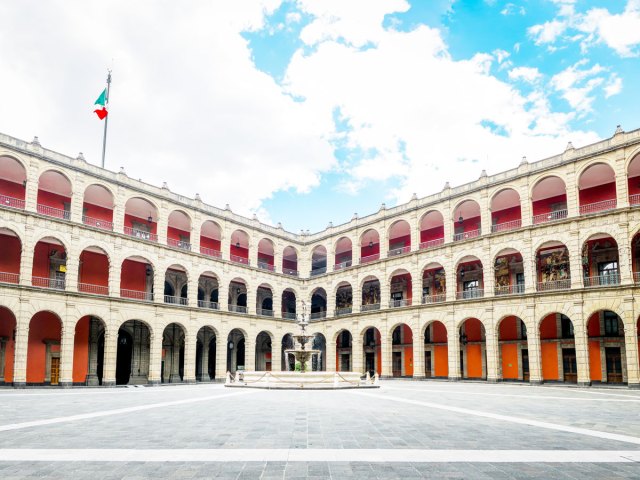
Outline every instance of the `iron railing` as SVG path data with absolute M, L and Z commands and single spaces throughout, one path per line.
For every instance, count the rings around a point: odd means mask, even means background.
M 179 240 L 168 238 L 167 241 L 167 245 L 173 247 L 178 248 L 184 250 L 191 250 L 191 243 L 186 241 Z
M 378 310 L 380 309 L 380 304 L 378 303 L 376 304 L 371 304 L 361 305 L 360 311 L 363 312 Z
M 516 229 L 521 227 L 522 223 L 521 219 L 518 219 L 491 226 L 491 232 L 493 233 L 507 231 Z
M 377 254 L 375 254 L 363 257 L 360 258 L 360 262 L 358 263 L 363 264 L 368 263 L 374 261 L 379 260 L 380 256 L 379 253 Z
M 164 295 L 164 303 L 181 305 L 185 306 L 188 305 L 188 299 L 184 297 L 173 296 L 169 295 Z
M 323 274 L 325 274 L 327 270 L 326 266 L 324 267 L 316 268 L 311 270 L 310 273 L 310 275 L 311 277 Z
M 65 280 L 63 279 L 50 278 L 40 277 L 32 277 L 32 286 L 36 287 L 63 290 L 65 289 Z
M 108 286 L 103 286 L 91 284 L 83 283 L 78 283 L 78 292 L 85 293 L 97 295 L 103 295 L 105 296 L 109 294 Z
M 606 200 L 597 202 L 584 205 L 580 205 L 579 209 L 580 215 L 601 212 L 611 210 L 616 208 L 617 204 L 617 200 L 615 199 Z
M 620 273 L 610 273 L 610 274 L 588 277 L 583 277 L 584 287 L 612 286 L 620 284 Z
M 537 291 L 547 291 L 562 290 L 566 290 L 571 288 L 571 278 L 559 280 L 554 281 L 542 282 L 538 282 L 537 287 Z
M 273 310 L 260 308 L 255 310 L 258 316 L 272 317 L 275 315 L 274 314 Z
M 228 310 L 231 312 L 241 313 L 245 314 L 249 311 L 248 310 L 246 306 L 242 306 L 230 304 L 228 306 Z
M 422 299 L 422 303 L 424 304 L 437 303 L 445 302 L 446 300 L 446 292 L 441 294 L 427 295 L 423 295 Z
M 411 247 L 410 245 L 408 246 L 401 247 L 393 249 L 392 249 L 388 251 L 388 257 L 396 256 L 399 255 L 410 252 L 411 251 Z
M 478 237 L 481 235 L 481 229 L 475 229 L 477 230 L 473 230 L 456 234 L 453 237 L 453 242 L 465 240 Z
M 315 312 L 310 314 L 310 319 L 312 320 L 326 318 L 326 311 L 321 311 L 319 312 Z
M 334 271 L 341 270 L 352 266 L 352 260 L 350 259 L 336 264 L 334 266 Z
M 70 219 L 71 212 L 69 210 L 65 210 L 41 204 L 37 204 L 37 212 L 40 214 L 52 217 L 66 220 Z
M 402 307 L 411 306 L 412 302 L 410 299 L 400 299 L 398 300 L 391 300 L 389 306 L 389 308 L 398 308 Z
M 200 253 L 204 255 L 216 258 L 221 258 L 222 255 L 220 251 L 201 246 L 200 249 Z
M 153 301 L 154 297 L 152 292 L 148 292 L 128 289 L 120 289 L 120 297 L 123 298 L 138 300 L 145 301 Z
M 335 308 L 335 316 L 347 315 L 352 313 L 352 307 L 351 306 L 347 307 Z
M 496 286 L 494 292 L 495 296 L 507 295 L 518 294 L 523 294 L 525 290 L 524 284 L 514 284 L 516 285 L 500 286 Z
M 214 302 L 201 300 L 198 300 L 198 307 L 203 308 L 210 309 L 219 310 L 219 306 L 218 302 Z
M 568 218 L 568 210 L 564 209 L 563 210 L 559 210 L 542 214 L 536 215 L 532 217 L 532 224 L 535 225 L 542 224 L 564 219 Z
M 283 319 L 292 320 L 296 320 L 297 317 L 295 312 L 282 312 L 282 314 L 281 314 Z
M 640 204 L 640 194 L 631 194 L 633 195 L 629 195 L 629 201 L 630 205 L 636 205 Z
M 438 238 L 440 239 L 436 239 L 423 242 L 419 244 L 419 249 L 423 250 L 424 249 L 428 249 L 436 247 L 440 245 L 444 244 L 444 238 Z
M 232 254 L 230 254 L 230 260 L 233 262 L 248 265 L 250 264 L 250 262 L 248 258 L 242 257 Z
M 123 230 L 125 235 L 137 238 L 154 242 L 158 242 L 158 235 L 148 232 L 140 230 L 125 226 Z
M 6 207 L 20 209 L 25 210 L 25 200 L 21 199 L 18 199 L 4 195 L 0 195 L 0 205 Z
M 104 230 L 113 231 L 113 222 L 101 219 L 97 219 L 83 215 L 82 220 L 83 224 Z
M 484 290 L 482 289 L 476 288 L 478 289 L 472 289 L 468 290 L 458 291 L 456 297 L 459 300 L 473 299 L 478 298 L 482 298 L 484 295 Z
M 298 271 L 293 269 L 283 268 L 283 272 L 282 273 L 286 275 L 298 277 L 299 276 L 299 272 Z
M 273 272 L 275 272 L 275 266 L 264 262 L 258 261 L 258 268 L 266 270 Z
M 19 283 L 19 274 L 15 273 L 4 272 L 0 272 L 0 283 L 4 283 L 17 284 Z

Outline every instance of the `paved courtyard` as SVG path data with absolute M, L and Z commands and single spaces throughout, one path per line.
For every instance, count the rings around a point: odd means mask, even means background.
M 583 389 L 560 386 L 533 387 L 526 385 L 397 381 L 388 380 L 376 391 L 273 391 L 226 389 L 220 385 L 209 385 L 58 390 L 0 390 L 0 478 L 76 478 L 80 479 L 197 478 L 480 478 L 484 479 L 517 478 L 573 479 L 596 478 L 640 478 L 640 393 L 623 389 Z

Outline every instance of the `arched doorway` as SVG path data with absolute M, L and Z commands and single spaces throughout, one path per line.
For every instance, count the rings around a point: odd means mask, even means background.
M 162 363 L 161 368 L 161 383 L 179 383 L 183 381 L 184 375 L 184 359 L 185 337 L 186 333 L 183 327 L 176 323 L 171 323 L 164 328 L 163 335 Z
M 149 327 L 143 322 L 136 320 L 129 320 L 120 326 L 118 333 L 118 340 L 116 366 L 116 384 L 125 385 L 123 384 L 139 385 L 148 383 L 150 354 L 150 343 L 151 333 Z
M 382 375 L 381 348 L 381 335 L 379 330 L 375 327 L 370 327 L 364 330 L 363 348 L 365 368 L 365 372 L 368 372 L 370 376 L 374 376 L 374 374 Z
M 26 380 L 27 384 L 35 384 L 56 385 L 60 384 L 61 358 L 61 321 L 57 315 L 48 311 L 42 311 L 35 314 L 30 321 L 29 328 L 27 359 L 27 369 Z
M 206 382 L 215 379 L 216 345 L 216 334 L 213 328 L 208 326 L 204 326 L 199 329 L 196 342 L 196 380 L 200 382 Z
M 440 321 L 436 321 L 430 322 L 425 329 L 424 339 L 425 361 L 425 377 L 430 378 L 447 378 L 449 373 L 448 364 L 448 338 L 446 326 Z
M 515 316 L 507 316 L 501 320 L 498 330 L 498 339 L 500 354 L 500 377 L 504 380 L 514 380 L 529 381 L 529 361 L 527 337 L 527 330 L 523 321 L 519 318 Z
M 587 324 L 590 382 L 614 384 L 621 384 L 627 381 L 625 340 L 624 335 L 624 325 L 621 319 L 615 312 L 608 310 L 602 310 L 592 314 L 589 318 Z
M 102 320 L 93 316 L 84 316 L 76 323 L 74 340 L 73 373 L 73 380 L 74 384 L 84 384 L 92 386 L 102 385 L 104 358 L 104 344 L 105 326 Z
M 543 318 L 539 327 L 541 351 L 542 377 L 543 381 L 562 381 L 572 383 L 577 383 L 577 366 L 573 323 L 570 318 L 560 313 L 551 313 Z
M 391 338 L 392 342 L 391 350 L 392 352 L 392 377 L 412 377 L 414 372 L 413 365 L 413 333 L 410 327 L 404 323 L 396 326 L 393 330 Z
M 320 353 L 313 356 L 312 359 L 312 371 L 326 371 L 326 340 L 324 335 L 320 333 L 316 333 L 312 343 L 312 349 L 320 351 Z
M 245 371 L 245 337 L 243 332 L 238 329 L 234 329 L 228 334 L 227 341 L 227 371 L 234 375 L 236 371 Z
M 12 311 L 5 307 L 0 307 L 0 385 L 5 384 L 9 384 L 13 382 L 15 345 L 16 318 Z
M 477 318 L 469 318 L 463 322 L 459 329 L 460 343 L 460 369 L 462 378 L 469 379 L 486 379 L 487 375 L 486 362 L 486 350 L 485 329 L 483 324 Z
M 351 333 L 347 330 L 343 330 L 338 333 L 336 340 L 336 371 L 341 372 L 349 372 L 352 368 L 352 338 Z
M 272 371 L 272 344 L 271 335 L 265 331 L 261 331 L 256 338 L 255 355 L 255 371 Z

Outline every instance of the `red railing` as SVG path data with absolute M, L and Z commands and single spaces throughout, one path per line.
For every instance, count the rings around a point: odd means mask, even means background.
M 123 230 L 124 230 L 124 234 L 137 238 L 154 242 L 158 242 L 158 235 L 152 233 L 139 230 L 129 227 L 125 226 Z
M 491 232 L 493 233 L 507 231 L 519 228 L 521 227 L 521 219 L 518 219 L 491 226 Z
M 555 221 L 567 218 L 569 212 L 565 209 L 556 211 L 537 215 L 532 217 L 532 224 L 536 225 Z
M 36 287 L 63 290 L 65 289 L 65 280 L 63 279 L 50 278 L 40 277 L 32 277 L 32 286 Z
M 375 254 L 371 255 L 363 257 L 360 258 L 360 264 L 363 264 L 378 260 L 379 260 L 380 256 L 379 254 Z
M 191 245 L 189 242 L 185 241 L 168 238 L 167 241 L 167 245 L 173 247 L 185 250 L 191 250 Z
M 633 195 L 629 195 L 629 201 L 630 205 L 639 205 L 640 203 L 640 194 L 631 194 Z
M 13 273 L 4 272 L 0 272 L 0 283 L 4 283 L 17 284 L 19 283 L 19 274 Z
M 109 221 L 94 218 L 83 215 L 82 220 L 83 224 L 98 228 L 100 229 L 112 231 L 113 229 L 113 223 Z
M 140 291 L 127 289 L 120 289 L 120 297 L 125 298 L 146 301 L 153 301 L 153 293 L 149 292 Z
M 217 258 L 221 258 L 221 256 L 222 256 L 220 251 L 200 246 L 200 253 L 204 255 Z
M 230 254 L 230 260 L 233 262 L 248 265 L 250 264 L 250 262 L 248 258 L 241 257 L 233 254 Z
M 617 204 L 617 199 L 610 199 L 602 201 L 588 204 L 584 205 L 580 205 L 579 211 L 581 215 L 600 212 L 615 209 Z
M 409 245 L 410 246 L 406 246 L 389 250 L 388 253 L 388 257 L 396 256 L 399 255 L 410 252 L 411 250 L 411 246 Z
M 24 211 L 25 205 L 25 200 L 18 199 L 0 194 L 0 206 L 19 209 L 23 209 Z
M 423 242 L 419 244 L 419 249 L 426 249 L 433 248 L 440 245 L 444 244 L 444 238 L 439 238 L 441 239 L 436 239 Z
M 454 235 L 453 239 L 454 243 L 456 241 L 460 241 L 478 237 L 482 234 L 480 229 L 475 229 L 477 230 L 473 230 L 456 234 Z
M 68 220 L 70 219 L 70 211 L 56 208 L 45 205 L 39 204 L 37 206 L 37 212 L 40 214 L 52 217 Z
M 85 293 L 97 295 L 105 295 L 103 296 L 109 295 L 108 286 L 102 286 L 84 283 L 78 283 L 78 292 Z

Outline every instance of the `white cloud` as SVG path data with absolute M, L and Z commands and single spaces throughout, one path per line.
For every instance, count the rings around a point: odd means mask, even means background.
M 550 85 L 558 91 L 565 98 L 572 108 L 581 114 L 591 111 L 593 102 L 595 98 L 593 94 L 596 88 L 603 85 L 605 78 L 598 75 L 606 71 L 603 67 L 597 64 L 587 69 L 582 68 L 589 62 L 585 59 L 569 67 L 551 78 Z
M 508 75 L 511 80 L 521 80 L 530 83 L 534 83 L 542 78 L 542 75 L 537 68 L 533 67 L 516 67 L 509 71 Z
M 615 73 L 609 80 L 607 84 L 604 88 L 605 94 L 605 99 L 615 95 L 619 94 L 622 90 L 622 79 L 618 77 Z
M 559 36 L 563 34 L 568 26 L 567 21 L 553 20 L 541 24 L 532 26 L 528 30 L 529 35 L 533 38 L 536 45 L 541 45 L 555 42 Z
M 513 15 L 526 15 L 526 10 L 524 6 L 511 3 L 507 3 L 504 8 L 500 11 L 501 14 L 506 16 Z

